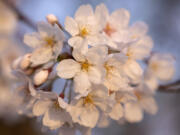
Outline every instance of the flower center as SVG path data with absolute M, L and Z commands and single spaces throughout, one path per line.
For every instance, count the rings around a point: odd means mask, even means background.
M 87 62 L 89 61 L 84 61 L 86 62 L 81 63 L 81 69 L 88 72 L 89 68 L 89 67 L 92 65 Z
M 104 67 L 106 70 L 106 77 L 109 77 L 107 76 L 111 74 L 113 69 L 114 69 L 114 67 L 109 65 L 106 63 L 104 66 Z
M 94 102 L 92 96 L 93 95 L 88 94 L 87 96 L 83 98 L 83 104 L 85 105 L 90 104 L 94 104 Z
M 159 64 L 155 62 L 150 65 L 151 69 L 154 69 L 152 70 L 157 71 L 159 67 L 158 65 Z
M 53 37 L 45 37 L 44 39 L 46 43 L 46 46 L 48 46 L 52 47 L 55 43 L 55 41 Z
M 80 36 L 82 37 L 86 37 L 89 33 L 88 29 L 85 27 L 83 27 L 80 31 Z
M 111 27 L 109 23 L 107 23 L 103 31 L 110 37 L 111 37 L 111 35 L 115 32 L 117 31 L 115 29 Z

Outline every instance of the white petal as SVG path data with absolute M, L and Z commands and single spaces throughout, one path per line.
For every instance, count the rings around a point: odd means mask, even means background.
M 142 120 L 143 116 L 143 115 L 142 111 L 140 107 L 137 103 L 133 103 L 129 102 L 131 103 L 126 103 L 125 106 L 124 110 L 125 108 L 125 117 L 127 121 L 132 122 L 138 122 Z
M 68 59 L 61 61 L 58 65 L 56 69 L 57 71 L 57 73 L 59 77 L 67 79 L 72 78 L 76 75 L 75 74 L 79 72 L 81 68 L 80 64 L 75 61 L 72 59 Z
M 83 42 L 83 38 L 79 36 L 74 36 L 76 37 L 73 37 L 68 40 L 68 44 L 74 48 L 80 48 L 80 47 Z
M 85 126 L 93 128 L 95 127 L 99 118 L 99 114 L 98 110 L 94 107 L 89 107 L 84 109 L 83 108 L 81 115 L 80 114 L 81 122 L 84 126 Z
M 160 54 L 154 54 L 151 58 L 149 64 L 149 68 L 155 76 L 159 79 L 163 81 L 166 81 L 172 79 L 172 78 L 174 74 L 174 59 L 171 55 L 167 54 L 162 54 L 158 53 Z
M 93 16 L 93 10 L 91 6 L 92 5 L 87 4 L 89 5 L 81 5 L 78 9 L 75 14 L 75 19 L 77 20 L 81 20 L 82 18 L 86 18 L 90 16 Z
M 154 99 L 155 98 L 149 97 L 146 97 L 142 98 L 140 102 L 142 107 L 147 113 L 152 114 L 156 114 L 158 109 L 156 102 Z
M 124 70 L 128 77 L 135 83 L 139 82 L 142 76 L 143 72 L 142 68 L 140 66 L 136 61 L 132 60 L 128 60 L 124 67 Z
M 38 28 L 38 32 L 40 33 L 41 37 L 48 37 L 46 36 L 51 37 L 53 36 L 55 31 L 54 30 L 52 25 L 46 22 L 38 22 L 37 26 Z
M 35 116 L 39 116 L 44 114 L 48 109 L 49 107 L 52 103 L 50 100 L 40 100 L 36 102 L 33 107 L 33 113 Z
M 123 108 L 121 104 L 119 103 L 118 103 L 114 105 L 112 110 L 110 114 L 109 112 L 109 115 L 112 119 L 117 120 L 118 120 L 123 117 Z
M 108 53 L 108 48 L 105 46 L 96 46 L 98 47 L 93 47 L 89 49 L 87 55 L 86 53 L 86 57 L 91 64 L 98 64 L 103 63 L 103 60 L 107 57 Z
M 55 108 L 51 108 L 47 111 L 46 112 L 43 118 L 43 125 L 49 127 L 51 129 L 56 129 L 60 127 L 64 124 L 64 121 L 61 121 L 60 116 L 61 118 L 61 112 L 59 111 L 56 112 L 54 109 Z
M 33 48 L 39 47 L 41 44 L 40 37 L 38 33 L 33 33 L 29 34 L 25 34 L 24 37 L 24 43 L 29 46 Z
M 74 19 L 70 17 L 66 17 L 65 24 L 65 29 L 73 36 L 77 35 L 79 33 L 79 29 L 78 25 Z
M 52 53 L 52 49 L 49 47 L 43 47 L 36 49 L 32 54 L 32 55 L 30 59 L 31 63 L 32 61 L 33 66 L 35 66 L 46 63 L 52 59 L 53 58 Z
M 81 53 L 79 49 L 73 49 L 73 50 L 72 54 L 76 61 L 77 60 L 79 62 L 84 62 L 86 59 L 86 57 Z
M 130 57 L 134 59 L 141 60 L 149 56 L 151 52 L 153 46 L 153 42 L 151 38 L 147 36 L 144 36 L 142 39 L 135 43 L 127 49 L 130 51 L 130 55 L 131 55 Z
M 120 9 L 115 11 L 111 14 L 111 23 L 116 24 L 118 24 L 119 28 L 123 28 L 128 26 L 129 21 L 130 17 L 130 15 L 128 11 L 124 9 Z
M 109 13 L 107 7 L 103 4 L 98 4 L 100 5 L 96 6 L 95 13 L 95 15 L 100 25 L 102 25 L 103 28 L 105 25 L 106 25 L 108 17 L 109 17 Z
M 101 70 L 96 67 L 92 66 L 91 66 L 88 71 L 89 80 L 93 83 L 97 84 L 101 83 L 102 79 L 102 77 Z
M 148 28 L 147 24 L 146 24 L 143 22 L 137 22 L 133 24 L 130 28 L 130 32 L 135 36 L 139 37 L 146 34 L 148 30 Z
M 80 93 L 82 94 L 86 92 L 89 87 L 91 86 L 90 82 L 88 78 L 88 76 L 86 72 L 81 72 L 77 74 L 74 78 L 74 84 L 75 92 Z

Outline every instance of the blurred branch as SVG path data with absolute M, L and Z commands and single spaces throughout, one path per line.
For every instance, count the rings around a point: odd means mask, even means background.
M 159 92 L 163 92 L 172 93 L 180 93 L 180 80 L 178 80 L 174 82 L 166 85 L 160 85 L 158 89 Z
M 15 6 L 15 2 L 12 1 L 14 0 L 2 0 L 3 3 L 7 5 L 6 6 L 10 8 L 11 10 L 15 12 L 19 20 L 22 21 L 33 29 L 36 29 L 36 27 L 35 23 L 34 23 L 27 17 Z

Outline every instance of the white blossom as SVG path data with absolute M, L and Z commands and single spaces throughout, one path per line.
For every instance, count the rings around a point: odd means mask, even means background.
M 38 32 L 30 33 L 32 34 L 27 34 L 24 36 L 24 40 L 25 44 L 26 44 L 31 47 L 35 49 L 32 54 L 30 60 L 34 66 L 35 66 L 46 63 L 53 59 L 56 59 L 58 55 L 59 55 L 61 51 L 63 46 L 64 36 L 64 35 L 60 28 L 56 25 L 53 26 L 53 25 L 43 22 L 39 22 L 41 23 L 38 23 Z
M 54 93 L 49 92 L 43 93 L 44 92 L 40 93 L 40 97 L 42 97 L 34 104 L 33 109 L 33 113 L 35 116 L 39 116 L 43 115 L 43 125 L 49 127 L 51 129 L 56 129 L 64 125 L 66 122 L 71 124 L 71 119 L 69 115 L 66 111 L 66 109 L 68 105 L 61 97 L 58 97 L 58 95 Z M 41 95 L 42 93 L 43 95 L 43 96 Z
M 79 7 L 79 8 L 76 12 L 74 18 L 74 19 L 70 17 L 66 17 L 65 25 L 65 29 L 70 33 L 72 37 L 68 40 L 69 45 L 76 49 L 80 50 L 80 52 L 84 54 L 86 53 L 88 49 L 88 45 L 94 46 L 95 45 L 102 43 L 103 39 L 100 33 L 99 34 L 100 28 L 100 26 L 97 21 L 94 15 L 94 13 L 92 7 L 89 5 L 83 5 Z
M 99 86 L 94 86 L 90 92 L 88 92 L 83 95 L 78 96 L 75 100 L 72 101 L 72 105 L 68 108 L 68 111 L 71 115 L 74 122 L 77 122 L 82 125 L 87 127 L 91 127 L 91 128 L 95 127 L 97 123 L 100 116 L 100 110 L 104 111 L 108 111 L 109 107 L 108 105 L 107 94 L 107 89 L 106 91 L 105 87 Z
M 60 62 L 57 67 L 57 73 L 59 76 L 59 77 L 67 79 L 74 78 L 74 84 L 75 92 L 81 93 L 81 94 L 87 91 L 87 90 L 91 85 L 91 83 L 99 84 L 102 82 L 103 72 L 103 65 L 102 67 L 103 58 L 106 56 L 107 52 L 107 48 L 102 46 L 100 47 L 94 47 L 90 48 L 86 54 L 87 55 L 80 55 L 80 53 L 75 51 L 73 53 L 75 60 L 71 59 L 67 59 Z
M 158 54 L 154 54 L 150 59 L 148 65 L 148 69 L 147 69 L 149 73 L 149 75 L 153 75 L 154 76 L 158 79 L 164 81 L 166 81 L 172 79 L 172 78 L 174 74 L 174 59 L 171 55 L 167 54 L 166 54 L 156 53 Z

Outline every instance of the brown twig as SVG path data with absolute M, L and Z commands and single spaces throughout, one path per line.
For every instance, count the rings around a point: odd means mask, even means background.
M 172 93 L 180 93 L 180 80 L 178 80 L 174 82 L 166 85 L 160 85 L 158 89 L 159 92 L 163 92 Z

